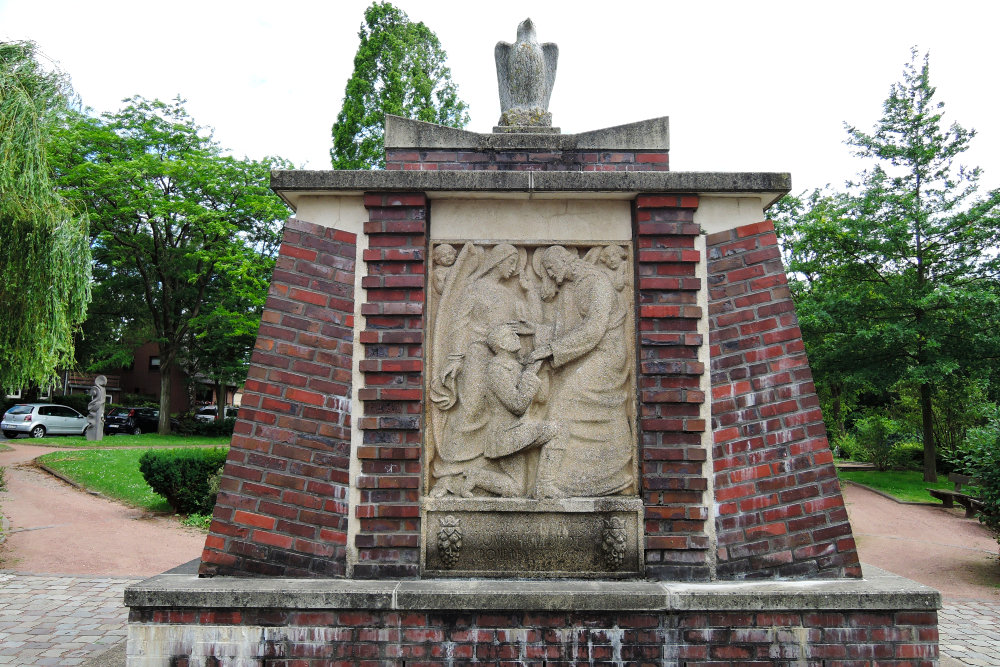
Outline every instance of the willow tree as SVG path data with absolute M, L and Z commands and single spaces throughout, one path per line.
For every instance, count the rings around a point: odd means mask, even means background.
M 0 311 L 0 388 L 7 390 L 50 383 L 58 367 L 73 363 L 73 331 L 85 317 L 90 296 L 91 261 L 87 218 L 74 211 L 56 191 L 47 154 L 54 128 L 63 120 L 73 93 L 67 77 L 59 72 L 45 69 L 39 62 L 35 44 L 31 42 L 0 42 Z
M 434 32 L 421 22 L 411 22 L 405 13 L 387 2 L 374 2 L 365 12 L 365 20 L 359 32 L 360 43 L 354 59 L 354 71 L 346 86 L 342 108 L 332 129 L 333 143 L 331 158 L 334 169 L 368 169 L 384 167 L 384 115 L 389 114 L 460 128 L 470 122 L 466 104 L 459 98 L 456 85 L 452 82 L 450 69 L 445 65 L 447 55 Z

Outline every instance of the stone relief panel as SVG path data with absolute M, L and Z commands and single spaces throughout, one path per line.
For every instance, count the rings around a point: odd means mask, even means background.
M 432 497 L 568 498 L 636 494 L 633 269 L 629 244 L 563 244 L 458 242 L 435 242 L 431 249 L 427 386 L 425 449 L 428 473 L 425 490 Z

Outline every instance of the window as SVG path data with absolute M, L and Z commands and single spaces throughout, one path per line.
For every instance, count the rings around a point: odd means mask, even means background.
M 160 367 L 160 358 L 157 356 L 151 356 L 149 359 L 149 371 L 159 371 Z

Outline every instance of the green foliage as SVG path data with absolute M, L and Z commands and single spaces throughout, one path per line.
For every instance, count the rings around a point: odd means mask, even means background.
M 236 418 L 232 417 L 221 420 L 215 420 L 208 422 L 197 420 L 190 414 L 186 414 L 178 417 L 176 426 L 174 432 L 180 435 L 184 435 L 214 437 L 231 437 L 235 428 Z
M 985 359 L 996 359 L 1000 350 L 1000 303 L 996 280 L 1000 267 L 997 253 L 983 251 L 1000 245 L 1000 191 L 978 195 L 979 170 L 957 166 L 955 162 L 975 135 L 957 124 L 943 126 L 943 104 L 934 101 L 934 89 L 929 82 L 929 60 L 914 53 L 901 82 L 892 85 L 881 116 L 870 134 L 848 125 L 848 142 L 870 167 L 846 193 L 817 191 L 807 196 L 786 200 L 776 211 L 791 274 L 795 277 L 792 287 L 807 349 L 826 409 L 834 397 L 851 403 L 870 393 L 889 401 L 896 387 L 911 387 L 916 392 L 924 452 L 924 479 L 936 480 L 934 412 L 935 392 L 959 372 L 966 376 Z M 842 414 L 833 417 L 832 430 L 843 429 L 847 418 Z
M 120 111 L 95 118 L 78 115 L 60 137 L 57 165 L 60 183 L 67 195 L 88 209 L 95 236 L 93 243 L 97 301 L 104 311 L 88 322 L 90 337 L 111 342 L 91 347 L 87 365 L 92 368 L 120 364 L 143 337 L 159 344 L 161 367 L 160 433 L 169 433 L 170 370 L 184 359 L 199 357 L 196 341 L 211 343 L 225 336 L 226 317 L 214 318 L 209 327 L 205 320 L 211 313 L 242 313 L 235 336 L 245 336 L 246 328 L 255 328 L 260 312 L 251 305 L 263 299 L 262 275 L 271 269 L 281 223 L 288 209 L 269 189 L 269 170 L 291 166 L 276 157 L 259 161 L 226 156 L 206 129 L 195 124 L 179 98 L 169 103 L 134 97 Z M 224 357 L 225 363 L 244 363 L 245 348 L 231 353 L 212 348 L 206 355 Z
M 927 488 L 952 489 L 951 483 L 944 480 L 933 483 L 924 482 L 920 471 L 906 470 L 897 471 L 893 470 L 883 472 L 867 470 L 838 469 L 838 477 L 842 480 L 850 481 L 879 490 L 905 502 L 939 503 L 926 490 Z
M 204 532 L 208 531 L 213 517 L 209 514 L 201 514 L 197 513 L 188 515 L 181 520 L 181 524 L 191 527 L 196 528 Z
M 834 437 L 832 441 L 832 449 L 840 458 L 858 461 L 863 460 L 863 451 L 854 434 L 852 433 L 843 433 Z
M 50 162 L 52 135 L 67 113 L 72 93 L 68 78 L 56 71 L 47 71 L 39 63 L 35 45 L 30 42 L 0 42 L 0 304 L 4 305 L 0 325 L 0 389 L 47 385 L 54 377 L 56 368 L 74 362 L 73 331 L 84 320 L 90 296 L 90 257 L 87 217 L 79 214 L 55 191 Z
M 6 467 L 0 466 L 0 492 L 3 492 L 7 490 L 7 484 L 5 475 L 6 471 Z
M 898 427 L 892 420 L 880 415 L 871 415 L 858 421 L 855 425 L 857 433 L 857 440 L 862 450 L 865 461 L 870 462 L 880 471 L 888 470 L 893 463 L 897 440 Z
M 171 510 L 166 501 L 152 490 L 140 474 L 138 462 L 145 450 L 141 449 L 92 449 L 88 450 L 56 452 L 39 457 L 39 461 L 87 489 L 138 508 L 153 512 L 165 512 Z
M 959 455 L 955 457 L 956 466 L 962 473 L 976 477 L 979 498 L 985 507 L 978 518 L 997 535 L 1000 541 L 1000 409 L 994 409 L 986 426 L 971 429 Z
M 436 35 L 421 22 L 412 23 L 405 13 L 387 2 L 374 2 L 365 12 L 365 20 L 359 31 L 360 42 L 354 61 L 354 71 L 346 86 L 343 104 L 332 129 L 333 143 L 331 157 L 333 169 L 366 169 L 384 167 L 384 126 L 386 113 L 458 128 L 470 122 L 466 104 L 460 100 L 449 69 L 445 64 L 447 56 Z
M 175 511 L 185 514 L 199 513 L 210 514 L 214 505 L 216 496 L 210 493 L 210 479 L 224 463 L 227 455 L 227 449 L 177 449 L 147 451 L 139 458 L 139 469 L 144 479 L 155 492 L 163 496 Z

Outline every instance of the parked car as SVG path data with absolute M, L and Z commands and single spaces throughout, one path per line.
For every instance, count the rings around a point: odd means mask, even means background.
M 193 416 L 195 420 L 206 422 L 211 422 L 215 420 L 218 414 L 218 406 L 214 405 L 210 405 L 198 409 Z M 224 419 L 236 418 L 239 408 L 234 406 L 225 406 Z
M 15 438 L 19 434 L 24 433 L 36 438 L 41 438 L 47 435 L 83 435 L 87 427 L 87 418 L 72 408 L 63 405 L 42 403 L 33 403 L 29 404 L 16 404 L 7 411 L 0 422 L 0 429 L 7 438 Z
M 159 425 L 159 410 L 154 408 L 116 407 L 105 415 L 104 430 L 105 435 L 122 434 L 128 434 L 139 435 L 143 433 L 156 433 Z M 176 419 L 170 419 L 172 427 L 176 424 Z

